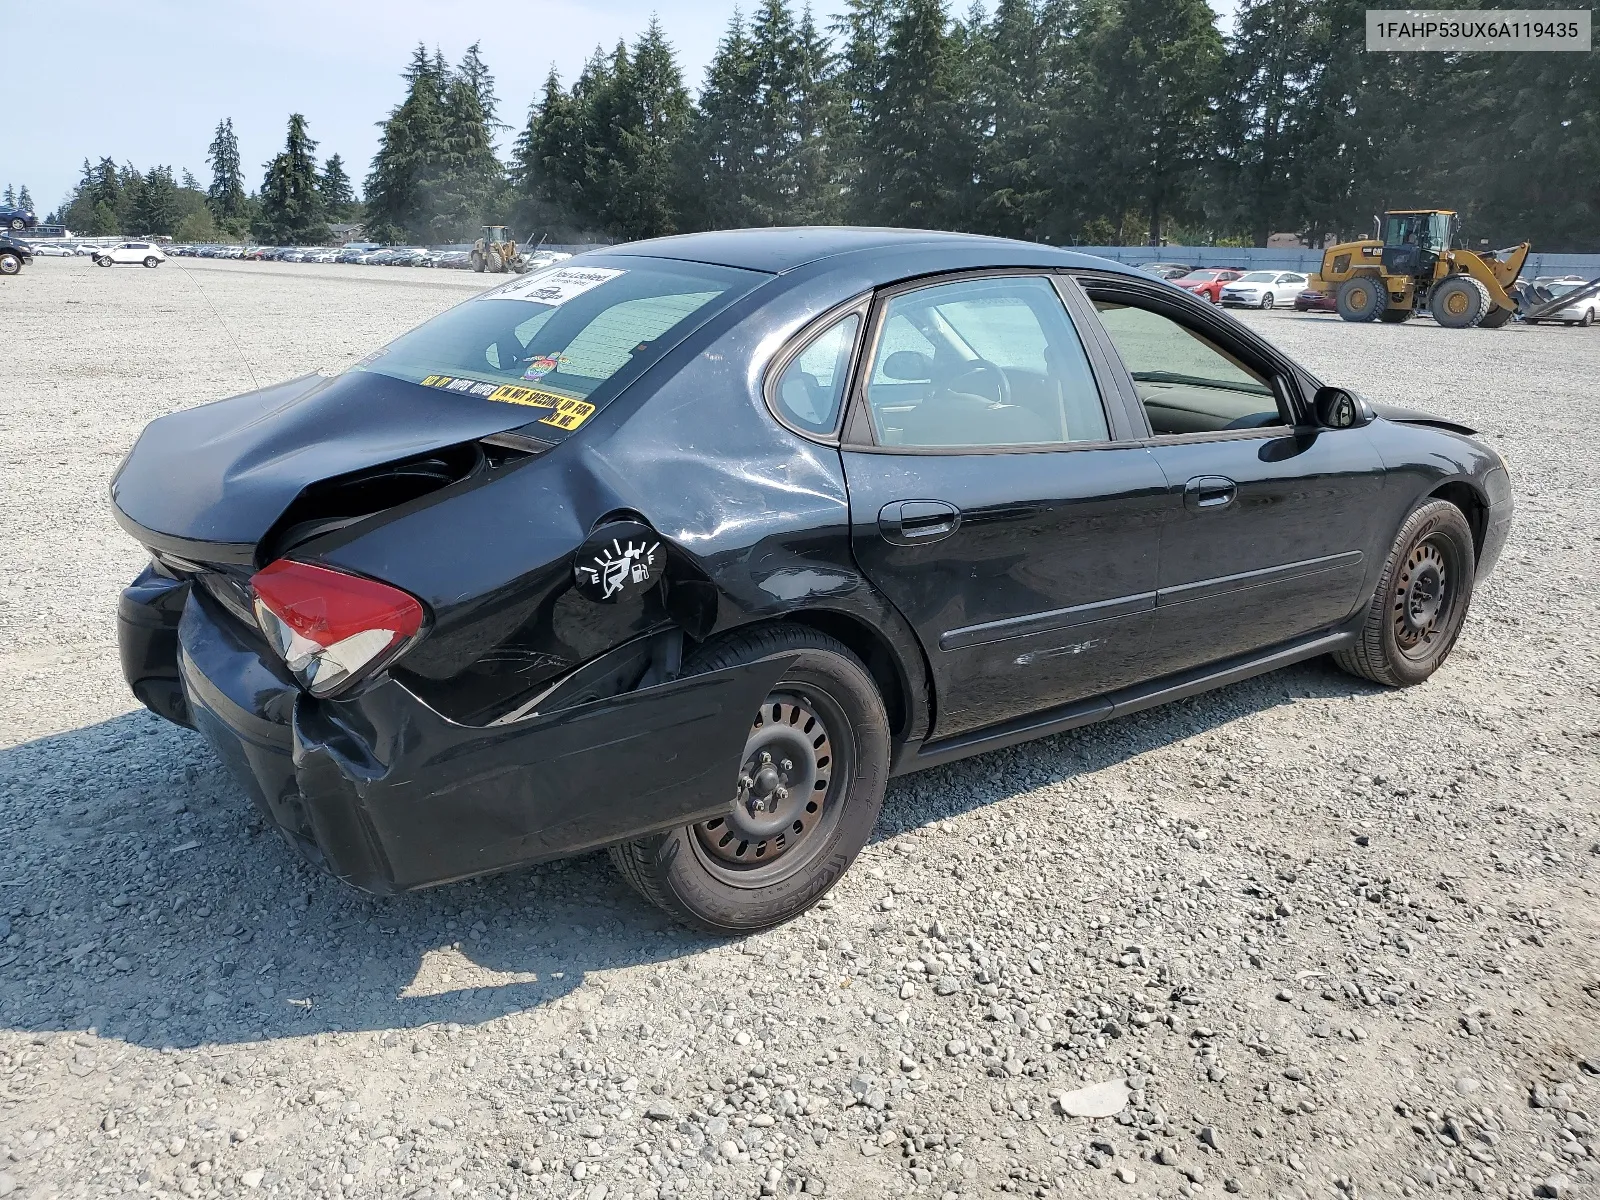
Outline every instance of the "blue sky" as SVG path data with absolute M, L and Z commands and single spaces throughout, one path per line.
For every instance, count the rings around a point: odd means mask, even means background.
M 142 168 L 159 163 L 209 179 L 205 151 L 218 119 L 232 117 L 250 187 L 259 186 L 262 164 L 281 147 L 288 112 L 304 112 L 321 158 L 340 152 L 357 182 L 364 176 L 376 143 L 376 125 L 400 98 L 399 72 L 419 39 L 454 60 L 476 39 L 496 78 L 503 122 L 519 127 L 552 61 L 569 82 L 595 45 L 633 37 L 657 12 L 695 87 L 737 0 L 534 0 L 519 4 L 484 0 L 144 0 L 134 22 L 127 5 L 106 0 L 63 0 L 50 4 L 18 2 L 7 6 L 6 41 L 12 52 L 0 80 L 0 110 L 8 117 L 0 143 L 0 184 L 28 185 L 41 216 L 60 202 L 76 181 L 84 157 L 112 156 Z M 829 0 L 816 0 L 819 15 L 837 9 Z M 1219 11 L 1231 11 L 1233 0 L 1212 0 Z

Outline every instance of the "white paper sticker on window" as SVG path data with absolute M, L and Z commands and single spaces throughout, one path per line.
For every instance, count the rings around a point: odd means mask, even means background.
M 536 272 L 512 282 L 489 294 L 486 298 L 523 300 L 553 306 L 558 306 L 625 273 L 624 269 L 576 267 L 559 267 L 540 272 Z

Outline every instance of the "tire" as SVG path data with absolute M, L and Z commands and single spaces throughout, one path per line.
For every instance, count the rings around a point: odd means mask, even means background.
M 1513 316 L 1514 310 L 1509 308 L 1493 307 L 1482 319 L 1479 327 L 1486 329 L 1497 329 L 1508 323 Z
M 505 268 L 504 260 L 501 252 L 497 249 L 490 249 L 487 253 L 487 269 L 493 273 L 502 273 Z
M 159 266 L 160 260 L 150 255 L 143 260 L 143 265 L 147 268 L 153 269 Z
M 0 252 L 0 276 L 14 276 L 21 272 L 23 264 L 20 256 L 10 251 Z
M 1274 308 L 1275 299 L 1272 293 L 1268 292 L 1262 298 L 1259 305 L 1260 309 L 1265 310 L 1270 310 Z
M 95 259 L 96 264 L 103 267 L 111 267 L 113 263 L 112 259 L 108 256 L 100 256 Z
M 478 273 L 483 273 L 485 269 L 484 259 L 482 254 L 476 250 L 471 251 L 470 258 L 473 270 Z
M 15 231 L 23 231 L 26 227 L 26 222 L 20 218 L 13 218 L 9 223 L 11 229 Z
M 1436 323 L 1446 328 L 1458 329 L 1477 327 L 1493 307 L 1488 292 L 1482 283 L 1470 276 L 1457 274 L 1449 277 L 1434 287 L 1429 296 L 1429 309 Z
M 1472 598 L 1476 564 L 1473 534 L 1462 511 L 1448 500 L 1426 500 L 1402 524 L 1382 573 L 1357 642 L 1332 656 L 1346 672 L 1392 687 L 1410 686 L 1428 679 L 1447 658 L 1458 637 Z
M 1367 322 L 1382 318 L 1388 310 L 1388 292 L 1372 276 L 1355 276 L 1341 284 L 1335 298 L 1336 307 L 1339 314 L 1346 322 Z
M 882 699 L 869 672 L 852 652 L 835 639 L 798 625 L 776 625 L 733 635 L 704 647 L 686 661 L 685 672 L 718 670 L 788 653 L 798 656 L 755 717 L 738 783 L 730 779 L 741 797 L 755 792 L 748 781 L 798 776 L 823 794 L 820 810 L 809 803 L 802 809 L 779 790 L 767 794 L 789 809 L 774 835 L 751 829 L 750 822 L 773 821 L 736 798 L 726 816 L 610 847 L 610 856 L 621 874 L 640 894 L 683 923 L 720 935 L 744 935 L 776 926 L 807 910 L 829 891 L 866 844 L 882 807 L 889 765 L 888 724 Z M 825 739 L 820 747 L 804 748 L 818 728 Z M 792 829 L 807 820 L 807 811 L 815 813 L 810 826 L 794 837 Z M 780 765 L 806 754 L 798 773 Z M 778 758 L 758 770 L 763 751 Z M 756 858 L 777 843 L 776 857 Z
M 1408 322 L 1415 314 L 1413 309 L 1387 308 L 1378 317 L 1379 322 L 1396 324 Z
M 1595 314 L 1593 309 L 1586 309 L 1583 317 L 1578 323 L 1581 327 L 1588 328 L 1592 326 L 1595 318 Z

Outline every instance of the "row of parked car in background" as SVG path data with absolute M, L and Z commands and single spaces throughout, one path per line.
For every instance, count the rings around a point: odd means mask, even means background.
M 1272 309 L 1286 304 L 1301 312 L 1338 312 L 1334 294 L 1310 288 L 1307 273 L 1281 270 L 1248 270 L 1233 268 L 1194 268 L 1183 264 L 1158 262 L 1143 265 L 1138 269 L 1161 278 L 1212 303 L 1230 307 Z M 1580 276 L 1562 276 L 1520 281 L 1516 290 L 1524 296 L 1523 310 L 1582 288 L 1589 281 Z M 1530 323 L 1561 323 L 1571 326 L 1590 327 L 1600 316 L 1600 299 L 1592 296 Z
M 170 247 L 168 253 L 175 256 L 266 261 L 329 263 L 458 269 L 472 269 L 469 249 L 437 250 L 415 246 L 386 247 L 373 243 L 352 243 L 339 247 L 242 246 L 238 245 L 187 245 Z M 568 253 L 549 250 L 531 250 L 528 261 L 536 268 L 572 257 Z

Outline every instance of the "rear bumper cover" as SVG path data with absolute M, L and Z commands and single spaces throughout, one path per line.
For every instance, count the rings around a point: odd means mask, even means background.
M 406 891 L 571 854 L 704 819 L 728 805 L 751 716 L 791 662 L 787 656 L 687 678 L 499 727 L 469 727 L 449 721 L 390 678 L 349 699 L 317 700 L 302 691 L 231 617 L 185 584 L 142 576 L 124 593 L 119 623 L 123 662 L 136 695 L 153 710 L 196 728 L 249 792 L 257 807 L 309 858 L 351 885 L 380 894 Z

